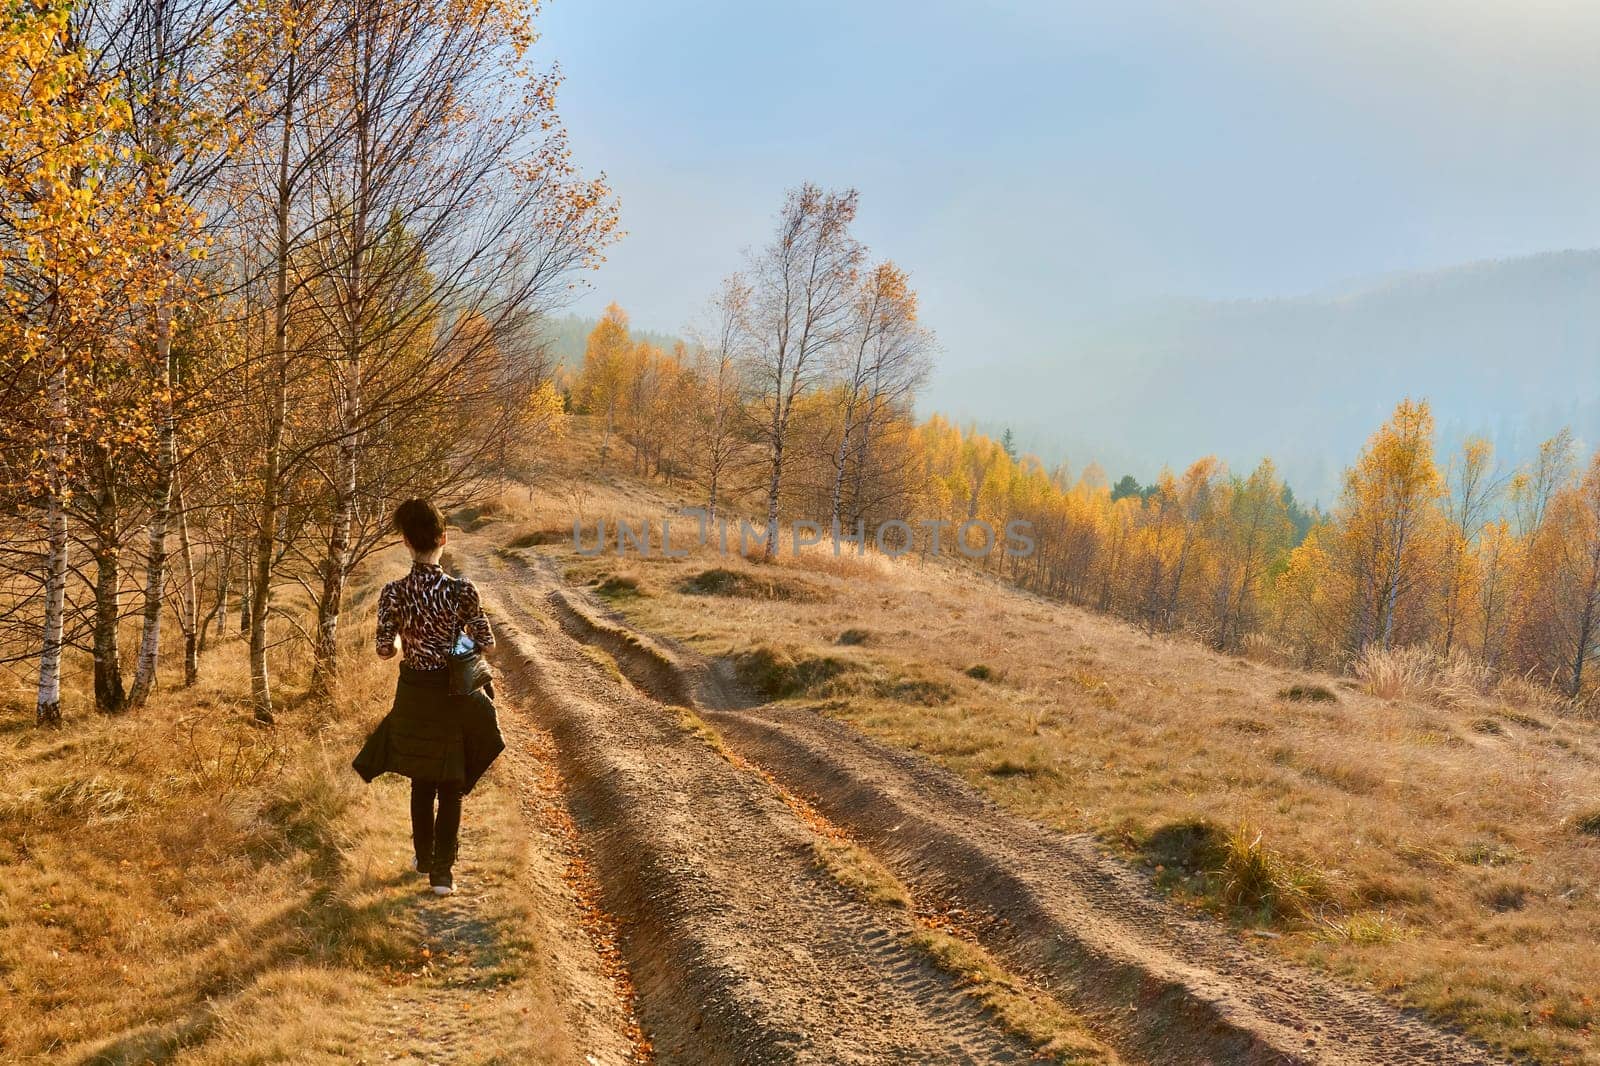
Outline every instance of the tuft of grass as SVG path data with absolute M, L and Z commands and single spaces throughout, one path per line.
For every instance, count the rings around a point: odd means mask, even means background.
M 1109 709 L 1116 707 L 1118 700 L 1107 679 L 1094 671 L 1086 668 L 1077 668 L 1068 672 L 1067 679 L 1091 696 L 1103 707 Z
M 612 574 L 601 579 L 595 586 L 595 592 L 604 598 L 615 601 L 636 598 L 643 595 L 638 578 L 630 575 Z
M 1491 883 L 1482 890 L 1480 897 L 1484 904 L 1497 913 L 1505 913 L 1519 911 L 1526 906 L 1531 893 L 1527 885 L 1515 880 L 1503 880 Z
M 931 678 L 893 674 L 885 677 L 877 677 L 865 688 L 873 696 L 918 706 L 933 707 L 949 704 L 956 698 L 955 690 L 946 682 Z
M 312 759 L 291 767 L 289 771 L 275 778 L 263 797 L 260 816 L 273 828 L 282 844 L 330 860 L 337 860 L 349 838 L 339 825 L 357 797 L 357 782 L 350 776 L 339 772 L 324 760 Z
M 507 508 L 500 500 L 488 500 L 484 502 L 463 507 L 451 513 L 447 519 L 447 523 L 468 532 L 474 532 L 486 525 L 505 516 Z
M 129 816 L 135 806 L 135 797 L 129 792 L 130 782 L 119 782 L 97 772 L 81 776 L 70 775 L 41 787 L 10 795 L 0 796 L 0 822 L 32 822 L 41 817 L 93 824 L 118 821 Z
M 1366 648 L 1353 665 L 1353 671 L 1361 685 L 1368 693 L 1383 699 L 1420 699 L 1445 707 L 1464 706 L 1478 701 L 1493 688 L 1493 674 L 1486 664 L 1460 652 L 1443 657 L 1427 647 L 1415 646 L 1384 649 L 1374 645 Z
M 865 663 L 829 655 L 806 655 L 762 645 L 734 657 L 735 670 L 746 685 L 772 699 L 802 696 L 891 701 L 899 704 L 924 707 L 944 707 L 956 700 L 957 690 L 944 679 L 927 676 L 920 667 Z
M 994 671 L 988 666 L 980 663 L 968 667 L 963 671 L 965 675 L 976 680 L 983 681 L 990 681 L 996 676 Z
M 828 598 L 826 593 L 810 583 L 767 570 L 760 573 L 754 573 L 724 568 L 712 568 L 687 578 L 680 584 L 680 590 L 691 595 L 747 598 L 771 601 L 814 602 Z
M 1355 881 L 1353 899 L 1355 903 L 1381 907 L 1394 904 L 1425 905 L 1435 898 L 1434 892 L 1426 880 L 1402 877 L 1392 873 L 1382 872 L 1359 875 Z
M 831 656 L 799 656 L 765 645 L 758 645 L 733 657 L 736 674 L 745 685 L 770 699 L 782 699 L 803 695 L 816 695 L 825 692 L 830 684 L 841 676 L 859 669 L 856 664 Z
M 545 545 L 566 543 L 570 541 L 570 531 L 537 529 L 520 534 L 506 543 L 505 547 L 512 549 L 523 549 Z
M 1420 698 L 1427 693 L 1433 666 L 1433 655 L 1426 649 L 1417 647 L 1386 649 L 1373 645 L 1366 648 L 1353 667 L 1355 675 L 1366 692 L 1381 699 Z
M 1495 867 L 1508 865 L 1516 860 L 1518 855 L 1515 849 L 1490 841 L 1475 841 L 1457 850 L 1454 857 L 1458 863 L 1469 865 Z
M 1354 795 L 1369 795 L 1377 793 L 1383 787 L 1383 779 L 1375 773 L 1364 763 L 1335 755 L 1301 759 L 1298 763 L 1299 769 L 1308 777 L 1329 786 Z
M 869 631 L 859 628 L 848 628 L 841 632 L 837 638 L 836 643 L 845 646 L 859 646 L 867 644 L 870 638 Z
M 1600 807 L 1580 814 L 1573 818 L 1572 825 L 1578 832 L 1589 836 L 1600 837 Z
M 723 568 L 712 568 L 685 579 L 680 587 L 683 592 L 693 595 L 707 595 L 730 596 L 745 595 L 754 582 L 741 573 Z
M 1278 698 L 1293 702 L 1336 702 L 1338 697 L 1332 690 L 1321 684 L 1303 682 L 1291 685 L 1279 691 Z
M 1392 915 L 1383 911 L 1358 913 L 1346 919 L 1322 919 L 1317 934 L 1317 939 L 1361 945 L 1377 945 L 1393 943 L 1406 939 L 1411 935 L 1411 931 Z
M 1559 712 L 1563 703 L 1562 699 L 1550 686 L 1531 676 L 1511 675 L 1500 680 L 1494 685 L 1493 692 L 1498 699 L 1510 706 L 1547 712 Z M 1541 721 L 1540 726 L 1548 728 Z
M 1251 912 L 1267 922 L 1305 918 L 1312 902 L 1326 894 L 1322 878 L 1314 868 L 1287 858 L 1264 844 L 1263 833 L 1246 823 L 1241 823 L 1222 841 L 1220 865 L 1214 872 L 1219 884 L 1219 897 L 1229 908 Z
M 1542 732 L 1550 732 L 1552 727 L 1549 723 L 1531 714 L 1508 707 L 1501 707 L 1495 712 L 1503 719 L 1521 727 Z

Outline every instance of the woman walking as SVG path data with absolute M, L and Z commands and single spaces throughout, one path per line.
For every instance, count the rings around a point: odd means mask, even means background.
M 494 637 L 472 582 L 446 575 L 439 562 L 447 540 L 443 514 L 427 500 L 411 499 L 400 505 L 393 518 L 414 560 L 409 574 L 384 586 L 379 599 L 376 644 L 379 657 L 393 658 L 397 638 L 402 652 L 394 706 L 370 736 L 352 765 L 367 783 L 388 771 L 411 778 L 411 813 L 415 871 L 427 874 L 434 894 L 451 895 L 462 801 L 503 748 L 482 652 L 494 646 Z

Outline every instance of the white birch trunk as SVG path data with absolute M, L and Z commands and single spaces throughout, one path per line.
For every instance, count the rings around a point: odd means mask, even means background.
M 160 385 L 166 392 L 166 402 L 159 444 L 157 481 L 154 496 L 154 507 L 149 526 L 149 540 L 144 597 L 143 625 L 134 681 L 127 703 L 130 710 L 143 707 L 154 687 L 159 663 L 160 637 L 173 483 L 176 463 L 176 417 L 172 399 L 173 378 L 171 362 L 172 311 L 164 303 L 157 315 L 157 355 L 162 375 Z
M 47 549 L 44 614 L 36 705 L 36 722 L 41 725 L 58 725 L 61 721 L 61 656 L 64 634 L 65 591 L 68 569 L 68 531 L 66 514 L 62 502 L 66 443 L 58 433 L 50 443 L 47 461 Z M 51 405 L 59 426 L 66 416 L 66 369 L 64 363 L 51 376 Z
M 191 687 L 198 681 L 198 660 L 201 625 L 196 571 L 181 477 L 175 477 L 173 491 L 178 529 L 180 559 L 182 566 L 181 609 L 183 613 L 182 628 L 185 636 L 184 687 Z

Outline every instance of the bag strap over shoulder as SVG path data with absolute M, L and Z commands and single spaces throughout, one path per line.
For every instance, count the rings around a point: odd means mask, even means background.
M 454 625 L 452 641 L 453 646 L 458 640 L 465 627 L 465 621 L 462 617 L 462 600 L 464 596 L 465 582 L 461 579 L 447 575 L 445 580 L 450 583 L 453 594 L 451 601 L 452 616 Z

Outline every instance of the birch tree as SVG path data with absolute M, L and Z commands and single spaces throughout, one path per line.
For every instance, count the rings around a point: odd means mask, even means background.
M 279 527 L 289 473 L 284 466 L 290 385 L 298 355 L 291 330 L 291 308 L 305 281 L 300 253 L 317 220 L 306 218 L 305 198 L 310 177 L 331 149 L 325 131 L 331 123 L 317 111 L 313 92 L 320 78 L 331 23 L 327 11 L 308 0 L 285 0 L 249 12 L 234 33 L 232 49 L 265 57 L 266 80 L 249 70 L 244 76 L 247 83 L 259 80 L 265 120 L 247 147 L 241 176 L 244 205 L 234 223 L 242 245 L 236 258 L 243 288 L 267 287 L 264 303 L 268 339 L 250 374 L 253 413 L 258 417 L 259 457 L 253 540 L 248 566 L 250 571 L 249 656 L 254 718 L 263 724 L 274 721 L 267 653 L 274 572 L 278 557 Z M 267 237 L 260 240 L 253 226 L 266 223 Z
M 728 478 L 744 445 L 737 428 L 742 406 L 739 373 L 744 361 L 750 323 L 752 290 L 741 274 L 735 273 L 726 278 L 712 304 L 712 326 L 708 339 L 699 345 L 694 371 L 698 394 L 690 411 L 690 448 L 705 495 L 707 522 L 715 523 Z
M 1438 506 L 1443 484 L 1433 458 L 1433 419 L 1427 403 L 1404 400 L 1397 407 L 1392 417 L 1369 441 L 1356 465 L 1348 471 L 1337 517 L 1341 532 L 1343 562 L 1352 592 L 1349 650 L 1357 654 L 1371 643 L 1386 649 L 1396 644 L 1397 628 L 1431 577 L 1431 560 L 1437 557 L 1430 542 L 1437 532 Z
M 833 470 L 829 519 L 838 524 L 843 516 L 846 479 L 850 476 L 852 488 L 852 519 L 861 519 L 876 431 L 892 411 L 908 402 L 927 377 L 932 338 L 917 320 L 917 297 L 905 272 L 888 260 L 868 272 L 856 297 L 849 331 L 840 349 L 840 381 L 842 388 L 841 433 L 832 460 Z
M 367 447 L 369 435 L 412 435 L 442 403 L 475 414 L 478 425 L 506 431 L 530 411 L 539 368 L 531 353 L 515 350 L 527 322 L 565 298 L 570 273 L 594 262 L 615 228 L 615 209 L 603 181 L 585 180 L 572 168 L 554 103 L 556 77 L 528 71 L 521 58 L 533 38 L 519 7 L 495 4 L 464 7 L 449 0 L 420 0 L 404 6 L 355 3 L 341 7 L 324 82 L 324 113 L 337 116 L 335 143 L 311 182 L 321 224 L 310 251 L 318 278 L 305 290 L 318 332 L 329 337 L 333 459 L 322 476 L 331 505 L 319 590 L 314 680 L 325 689 L 337 671 L 337 633 L 347 574 L 358 557 L 356 526 L 364 469 L 378 465 L 392 493 L 439 496 L 462 485 L 460 458 L 400 476 L 389 460 L 405 450 Z M 494 434 L 478 432 L 448 440 L 463 457 L 505 450 Z M 292 464 L 304 462 L 320 445 L 313 435 L 289 457 Z M 381 506 L 366 512 L 382 528 Z
M 0 131 L 0 322 L 8 365 L 5 427 L 8 494 L 41 512 L 44 531 L 36 717 L 42 725 L 61 721 L 60 670 L 65 637 L 69 531 L 68 516 L 79 446 L 120 431 L 102 416 L 91 368 L 99 339 L 111 333 L 119 301 L 136 298 L 152 241 L 137 193 L 107 180 L 114 170 L 113 136 L 127 126 L 129 110 L 110 83 L 98 76 L 70 4 L 28 4 L 12 7 L 0 34 L 0 111 L 9 117 Z M 138 433 L 131 424 L 119 432 Z
M 1526 612 L 1522 637 L 1525 661 L 1575 701 L 1584 694 L 1590 664 L 1600 653 L 1600 452 L 1596 453 L 1582 476 L 1553 487 L 1536 536 L 1531 543 L 1524 573 Z
M 603 418 L 600 451 L 603 460 L 609 453 L 610 439 L 615 430 L 617 415 L 624 396 L 627 365 L 633 351 L 633 342 L 629 334 L 627 314 L 614 302 L 608 306 L 587 339 L 583 364 L 579 373 L 576 389 L 578 402 L 591 412 Z
M 790 192 L 780 212 L 773 240 L 751 258 L 748 274 L 753 287 L 752 346 L 748 371 L 756 429 L 765 451 L 765 554 L 769 559 L 777 550 L 780 503 L 791 419 L 797 400 L 811 388 L 824 368 L 822 356 L 847 336 L 863 249 L 848 231 L 857 211 L 858 194 L 852 189 L 827 192 L 811 183 Z
M 1499 490 L 1493 476 L 1491 443 L 1485 439 L 1474 436 L 1465 442 L 1459 455 L 1452 459 L 1445 480 L 1448 493 L 1445 505 L 1444 554 L 1441 565 L 1442 654 L 1447 657 L 1454 651 L 1472 590 L 1480 536 Z
M 1213 597 L 1215 615 L 1212 636 L 1213 645 L 1222 650 L 1234 650 L 1240 645 L 1242 634 L 1253 627 L 1255 607 L 1263 580 L 1272 561 L 1282 558 L 1290 542 L 1292 527 L 1284 502 L 1282 484 L 1270 459 L 1264 459 L 1246 480 L 1235 477 L 1226 486 L 1217 510 L 1219 548 Z
M 183 405 L 174 335 L 196 294 L 188 259 L 201 247 L 203 215 L 194 204 L 228 158 L 226 128 L 242 114 L 245 104 L 237 90 L 229 91 L 223 71 L 224 18 L 231 5 L 218 0 L 128 0 L 106 44 L 106 54 L 114 62 L 131 110 L 127 134 L 132 182 L 140 189 L 146 210 L 162 236 L 150 267 L 154 276 L 147 301 L 139 310 L 151 367 L 146 379 L 159 410 L 151 481 L 142 632 L 128 708 L 141 707 L 154 686 L 159 658 L 169 535 L 173 524 L 173 498 L 180 456 L 179 425 Z

